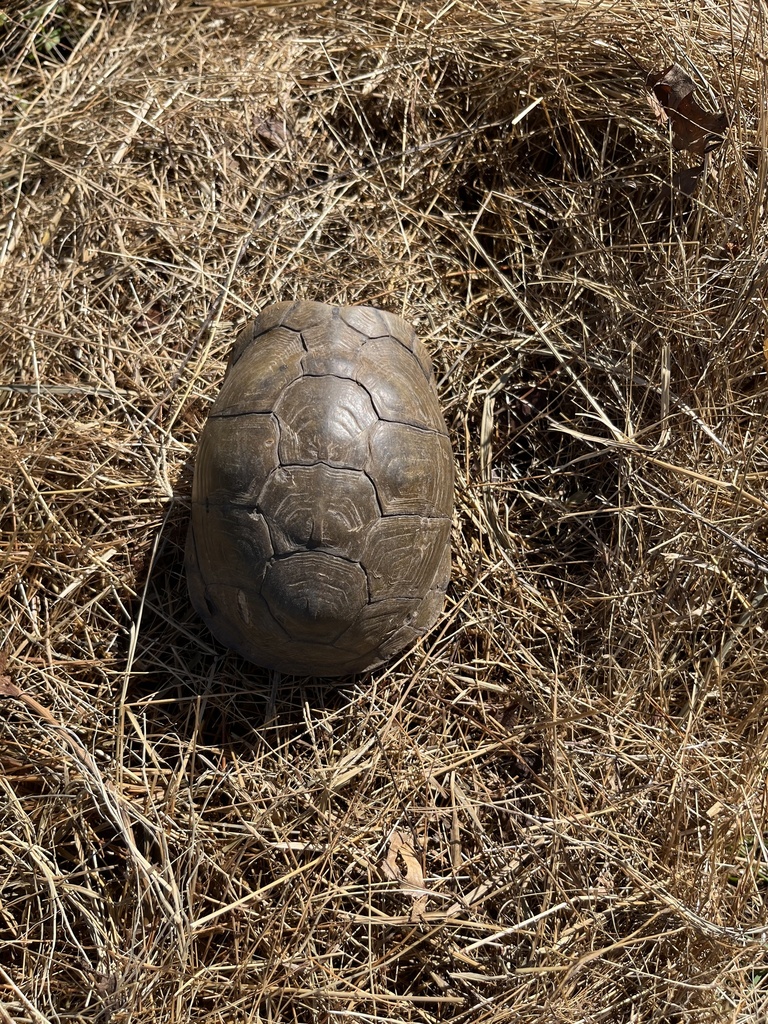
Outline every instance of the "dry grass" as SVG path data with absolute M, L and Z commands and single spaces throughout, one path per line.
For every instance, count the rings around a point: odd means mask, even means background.
M 765 0 L 379 3 L 52 3 L 16 4 L 1 29 L 0 396 L 1 642 L 6 662 L 0 707 L 0 1019 L 4 1022 L 527 1022 L 761 1022 L 768 1011 L 766 793 L 768 706 L 766 424 L 766 16 Z M 263 674 L 220 649 L 192 614 L 181 573 L 192 457 L 236 327 L 269 301 L 294 297 L 380 304 L 413 319 L 434 355 L 458 465 L 453 577 L 445 617 L 421 646 L 385 670 L 336 686 Z M 733 125 L 689 198 L 673 184 L 693 158 L 674 152 L 644 99 L 644 75 L 676 60 L 694 77 L 704 106 L 727 109 Z

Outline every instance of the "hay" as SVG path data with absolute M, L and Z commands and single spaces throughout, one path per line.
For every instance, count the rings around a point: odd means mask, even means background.
M 403 3 L 53 3 L 14 6 L 1 25 L 3 106 L 0 331 L 3 694 L 0 733 L 0 1019 L 23 1022 L 452 1021 L 756 1021 L 765 1018 L 767 668 L 765 364 L 766 7 L 757 0 L 683 5 L 671 2 Z M 192 613 L 181 576 L 192 458 L 236 327 L 269 301 L 295 297 L 380 304 L 413 320 L 433 353 L 458 465 L 453 577 L 445 616 L 421 645 L 385 669 L 338 687 L 259 672 L 218 647 Z M 675 61 L 694 78 L 702 105 L 729 114 L 731 129 L 697 176 L 650 111 L 643 81 Z

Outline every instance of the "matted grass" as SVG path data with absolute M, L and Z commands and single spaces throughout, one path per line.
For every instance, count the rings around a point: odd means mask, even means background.
M 0 1020 L 24 1022 L 433 1022 L 762 1021 L 768 1011 L 766 797 L 768 703 L 766 425 L 766 7 L 762 0 L 436 3 L 53 3 L 16 6 L 0 27 L 3 153 L 0 240 L 0 485 L 2 489 L 0 747 Z M 457 462 L 453 577 L 444 617 L 419 646 L 386 668 L 337 685 L 264 673 L 222 650 L 191 612 L 181 565 L 195 446 L 237 327 L 270 301 L 296 298 L 375 303 L 411 318 L 433 354 Z M 702 105 L 732 121 L 723 145 L 708 155 L 691 197 L 679 185 L 696 159 L 675 149 L 646 101 L 644 77 L 675 61 L 694 79 Z

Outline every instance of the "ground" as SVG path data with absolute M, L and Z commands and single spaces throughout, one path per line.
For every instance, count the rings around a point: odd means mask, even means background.
M 765 1018 L 767 678 L 765 211 L 768 123 L 766 8 L 759 0 L 681 4 L 672 0 L 322 3 L 14 2 L 0 18 L 2 149 L 0 216 L 0 710 L 0 1019 L 24 1022 L 534 1022 L 757 1022 Z M 220 647 L 192 612 L 182 571 L 194 451 L 238 328 L 269 302 L 295 298 L 378 305 L 410 319 L 431 353 L 457 463 L 452 576 L 444 615 L 421 642 L 385 668 L 336 684 L 260 671 Z M 672 65 L 691 83 L 685 124 L 665 71 Z

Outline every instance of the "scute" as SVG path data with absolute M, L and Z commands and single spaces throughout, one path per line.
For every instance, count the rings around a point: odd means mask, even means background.
M 250 345 L 254 339 L 273 329 L 282 325 L 296 304 L 291 302 L 280 302 L 267 307 L 258 317 L 244 328 L 237 337 L 229 358 L 228 368 L 232 367 L 239 359 L 242 354 Z
M 424 370 L 415 355 L 401 346 L 393 345 L 390 339 L 378 339 L 365 344 L 357 364 L 356 378 L 366 389 L 370 395 L 376 412 L 381 419 L 406 423 L 439 431 L 444 429 L 444 421 L 436 394 L 425 385 Z M 382 367 L 386 367 L 386 372 L 382 374 Z
M 251 660 L 256 652 L 268 650 L 272 652 L 289 651 L 296 643 L 274 619 L 264 598 L 251 588 L 242 588 L 230 583 L 211 583 L 205 587 L 205 606 L 209 614 L 208 624 L 212 631 L 221 642 Z
M 446 436 L 402 423 L 378 422 L 371 432 L 369 473 L 376 482 L 379 501 L 385 515 L 409 514 L 430 517 L 448 516 L 451 512 L 453 485 L 453 465 L 450 443 Z
M 311 464 L 321 461 L 337 466 L 362 469 L 366 464 L 368 428 L 376 423 L 377 417 L 367 392 L 354 381 L 333 376 L 304 376 L 284 389 L 274 408 L 280 425 L 279 459 L 282 465 Z
M 322 676 L 345 675 L 373 668 L 423 635 L 440 615 L 449 578 L 453 477 L 452 451 L 436 394 L 429 355 L 409 324 L 391 313 L 369 307 L 334 307 L 312 301 L 269 306 L 236 340 L 222 387 L 201 438 L 195 470 L 186 558 L 188 584 L 193 606 L 220 641 L 256 664 L 282 672 Z
M 278 447 L 279 433 L 277 419 L 270 412 L 231 417 L 210 416 L 201 435 L 198 451 L 192 498 L 193 503 L 253 505 L 258 498 L 262 482 L 278 465 Z
M 302 367 L 305 373 L 312 376 L 332 374 L 342 377 L 355 378 L 355 370 L 361 351 L 361 338 L 358 332 L 338 317 L 331 321 L 330 327 L 333 331 L 333 345 L 328 344 L 329 323 L 325 322 L 303 330 L 301 336 L 307 351 L 302 360 Z
M 361 336 L 361 340 L 366 340 L 389 336 L 395 320 L 404 325 L 406 335 L 409 330 L 408 326 L 394 315 L 372 307 L 360 306 L 344 307 L 340 310 L 340 317 L 345 324 L 352 328 Z
M 271 411 L 276 397 L 292 382 L 302 376 L 301 360 L 305 352 L 300 334 L 278 327 L 258 337 L 244 350 L 237 363 L 231 366 L 212 410 L 212 415 L 238 415 L 246 413 L 261 413 Z
M 323 325 L 330 325 L 339 315 L 338 308 L 319 302 L 306 301 L 294 303 L 288 315 L 283 322 L 287 326 L 296 331 L 305 332 L 315 327 Z
M 450 520 L 409 516 L 393 516 L 383 518 L 368 528 L 364 546 L 369 587 L 372 600 L 381 599 L 395 592 L 403 598 L 420 598 L 433 586 L 441 566 L 441 555 L 447 544 L 450 531 Z
M 315 465 L 281 467 L 271 474 L 264 486 L 259 504 L 267 519 L 277 555 L 305 547 L 309 549 L 322 546 L 323 550 L 349 558 L 358 559 L 370 528 L 378 523 L 380 515 L 375 489 L 369 478 L 362 471 L 333 468 L 319 462 Z
M 423 601 L 417 598 L 388 597 L 383 599 L 371 601 L 362 610 L 355 623 L 336 640 L 335 646 L 343 650 L 368 651 L 368 656 L 377 661 L 383 660 L 385 656 L 378 653 L 381 647 L 388 643 L 389 639 L 405 622 L 417 624 L 420 620 L 420 611 Z
M 320 551 L 303 551 L 275 560 L 267 567 L 262 593 L 274 617 L 292 637 L 300 641 L 331 642 L 344 632 L 349 622 L 357 617 L 368 601 L 367 577 L 360 565 Z
M 195 540 L 198 565 L 203 566 L 206 583 L 225 583 L 258 590 L 267 564 L 274 554 L 272 540 L 266 519 L 259 512 L 233 506 L 206 506 L 194 504 L 191 525 Z

